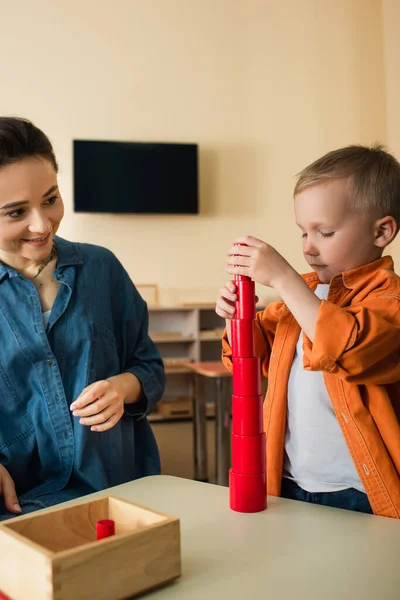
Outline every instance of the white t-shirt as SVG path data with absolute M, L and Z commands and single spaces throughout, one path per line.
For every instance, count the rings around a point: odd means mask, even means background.
M 309 492 L 327 492 L 353 488 L 365 492 L 364 488 L 355 467 L 339 425 L 323 379 L 323 373 L 319 371 L 306 371 L 303 367 L 302 331 L 298 340 L 288 383 L 288 398 L 284 469 L 283 475 L 293 480 L 302 488 Z M 315 293 L 321 299 L 328 299 L 329 284 L 319 284 Z
M 47 329 L 47 326 L 48 324 L 51 311 L 52 310 L 48 310 L 50 311 L 42 312 L 43 325 L 45 330 Z

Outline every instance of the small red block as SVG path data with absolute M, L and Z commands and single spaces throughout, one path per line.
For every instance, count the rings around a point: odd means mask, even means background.
M 114 520 L 107 519 L 97 521 L 96 526 L 96 535 L 98 540 L 115 535 L 115 524 Z

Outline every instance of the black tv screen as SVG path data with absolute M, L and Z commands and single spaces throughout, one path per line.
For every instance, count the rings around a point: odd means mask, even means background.
M 73 145 L 74 189 L 74 212 L 167 214 L 198 214 L 198 151 L 197 144 L 175 143 L 156 143 L 74 140 Z

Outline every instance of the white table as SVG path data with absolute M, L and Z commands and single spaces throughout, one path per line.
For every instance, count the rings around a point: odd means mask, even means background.
M 167 476 L 153 476 L 109 489 L 94 496 L 111 494 L 181 518 L 182 564 L 183 575 L 175 583 L 146 595 L 150 600 L 198 600 L 400 600 L 400 521 L 278 498 L 270 497 L 268 509 L 262 513 L 252 514 L 235 513 L 229 509 L 229 489 L 220 486 Z

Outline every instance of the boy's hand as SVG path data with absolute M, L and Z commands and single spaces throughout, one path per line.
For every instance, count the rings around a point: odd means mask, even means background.
M 5 506 L 7 510 L 14 514 L 19 514 L 22 512 L 20 507 L 13 480 L 8 472 L 4 466 L 0 465 L 0 494 L 4 499 Z
M 220 289 L 220 296 L 218 297 L 215 310 L 218 315 L 227 320 L 231 320 L 235 318 L 236 309 L 234 305 L 238 298 L 236 291 L 236 284 L 232 281 L 228 281 L 224 287 Z M 255 296 L 255 303 L 257 303 L 259 299 L 258 296 Z
M 232 281 L 228 281 L 224 287 L 220 289 L 220 295 L 217 300 L 215 312 L 221 317 L 228 320 L 234 319 L 236 310 L 234 305 L 238 298 L 236 292 L 236 284 Z
M 227 270 L 229 273 L 247 276 L 264 285 L 274 287 L 299 324 L 301 328 L 311 341 L 314 341 L 315 330 L 321 301 L 308 286 L 302 278 L 275 249 L 259 239 L 249 236 L 245 236 L 234 239 L 234 245 L 228 252 L 229 257 Z
M 234 305 L 238 298 L 236 291 L 236 284 L 232 281 L 228 281 L 225 287 L 221 288 L 219 298 L 217 299 L 216 308 L 215 310 L 217 314 L 226 320 L 226 327 L 229 344 L 231 344 L 231 326 L 230 321 L 235 318 L 236 310 Z M 255 296 L 255 303 L 257 303 L 259 299 L 258 296 Z
M 84 389 L 80 395 L 73 403 L 70 407 L 73 416 L 80 417 L 79 423 L 83 425 L 90 426 L 92 431 L 104 431 L 112 428 L 121 418 L 124 412 L 124 404 L 125 398 L 120 388 L 117 384 L 117 376 L 106 380 L 102 380 L 95 382 Z
M 228 251 L 227 272 L 233 275 L 242 275 L 247 276 L 259 283 L 263 285 L 275 288 L 285 275 L 293 271 L 293 269 L 289 264 L 273 247 L 262 241 L 252 236 L 242 236 L 235 239 L 232 248 Z

